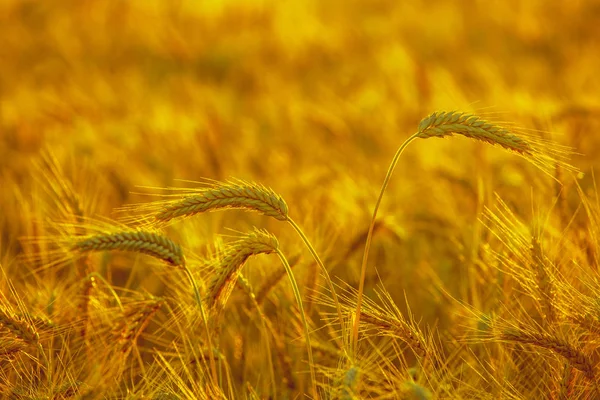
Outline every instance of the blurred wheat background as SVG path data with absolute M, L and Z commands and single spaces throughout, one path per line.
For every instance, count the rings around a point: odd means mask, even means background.
M 542 1 L 242 0 L 76 0 L 35 1 L 1 0 L 0 17 L 0 391 L 6 399 L 118 398 L 141 399 L 245 398 L 410 399 L 600 399 L 596 369 L 600 328 L 600 211 L 595 175 L 600 163 L 600 3 L 594 0 Z M 143 219 L 144 208 L 126 206 L 160 200 L 167 187 L 201 187 L 209 180 L 226 181 L 233 178 L 264 184 L 282 197 L 327 267 L 341 303 L 341 322 L 326 278 L 295 231 L 281 221 L 241 210 L 212 212 L 151 229 L 181 245 L 189 268 L 204 296 L 220 262 L 255 226 L 274 234 L 297 279 L 310 335 L 308 344 L 293 288 L 277 255 L 250 256 L 221 311 L 204 322 L 185 272 L 145 254 L 104 251 L 79 257 L 71 243 L 84 234 L 131 229 Z M 351 335 L 363 250 L 375 201 L 393 153 L 427 115 L 439 110 L 457 110 L 483 116 L 573 149 L 569 168 L 561 165 L 547 173 L 499 147 L 463 138 L 418 140 L 410 145 L 400 159 L 376 220 L 367 273 L 358 347 L 352 346 Z

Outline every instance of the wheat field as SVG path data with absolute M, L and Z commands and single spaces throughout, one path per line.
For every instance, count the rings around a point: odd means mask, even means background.
M 1 0 L 0 5 L 0 389 L 2 399 L 415 399 L 600 399 L 600 195 L 596 178 L 600 162 L 600 10 L 598 1 L 368 0 Z

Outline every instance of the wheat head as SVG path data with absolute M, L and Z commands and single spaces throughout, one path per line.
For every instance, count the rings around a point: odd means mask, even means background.
M 439 111 L 433 113 L 420 121 L 416 137 L 420 138 L 443 137 L 458 135 L 500 146 L 522 156 L 547 174 L 554 178 L 550 172 L 559 167 L 569 171 L 578 171 L 573 166 L 569 165 L 567 161 L 572 152 L 570 148 L 556 144 L 535 135 L 527 133 L 521 130 L 509 129 L 501 125 L 487 121 L 480 117 L 472 114 L 455 111 Z
M 160 308 L 164 302 L 164 300 L 159 298 L 157 299 L 152 299 L 148 301 L 139 308 L 131 310 L 127 313 L 127 317 L 124 328 L 121 330 L 119 340 L 122 353 L 128 353 L 134 343 L 150 321 L 152 317 Z
M 168 222 L 175 218 L 192 216 L 204 212 L 225 209 L 240 209 L 258 212 L 285 222 L 288 218 L 288 206 L 282 197 L 266 186 L 256 183 L 236 179 L 224 182 L 216 182 L 209 187 L 191 191 L 179 199 L 162 202 L 158 202 L 160 209 L 155 215 L 155 221 L 160 222 Z
M 593 362 L 590 357 L 583 353 L 582 351 L 566 341 L 544 332 L 536 332 L 520 329 L 512 329 L 504 330 L 499 337 L 503 340 L 524 344 L 528 344 L 549 350 L 567 360 L 572 367 L 582 372 L 589 380 L 593 382 L 596 376 Z
M 38 332 L 34 325 L 29 322 L 24 318 L 17 315 L 1 307 L 0 308 L 0 325 L 7 329 L 12 335 L 26 343 L 33 345 L 37 345 L 40 337 Z
M 156 232 L 140 230 L 133 231 L 125 231 L 95 235 L 81 239 L 73 244 L 72 250 L 82 253 L 98 251 L 114 250 L 127 251 L 146 254 L 163 261 L 174 266 L 185 266 L 185 259 L 181 247 L 170 239 Z
M 270 254 L 277 251 L 279 244 L 276 237 L 264 230 L 256 229 L 230 244 L 219 259 L 216 273 L 210 282 L 207 290 L 206 303 L 211 308 L 215 308 L 219 309 L 224 306 L 235 285 L 240 271 L 244 264 L 250 256 L 261 254 Z

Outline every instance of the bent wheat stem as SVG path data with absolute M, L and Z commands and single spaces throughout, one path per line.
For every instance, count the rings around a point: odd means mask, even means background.
M 102 281 L 106 286 L 109 291 L 113 296 L 114 297 L 117 304 L 122 312 L 126 311 L 125 310 L 120 299 L 110 283 L 103 277 L 97 272 L 92 272 L 86 276 L 87 279 L 92 279 L 90 278 L 94 277 Z
M 316 382 L 316 378 L 311 344 L 310 341 L 310 333 L 299 289 L 291 268 L 286 258 L 279 248 L 274 250 L 280 259 L 289 277 L 290 282 L 292 286 L 292 290 L 297 301 L 304 328 L 308 356 L 308 360 L 310 369 L 312 390 L 315 399 L 317 395 Z
M 408 145 L 414 140 L 419 137 L 419 131 L 407 139 L 400 147 L 395 154 L 389 167 L 380 191 L 379 196 L 375 205 L 368 232 L 361 267 L 359 286 L 357 297 L 357 303 L 353 327 L 351 345 L 351 349 L 355 355 L 357 350 L 359 327 L 361 313 L 361 309 L 363 297 L 367 263 L 378 211 L 384 194 L 396 165 L 400 156 Z
M 196 281 L 188 266 L 185 263 L 182 267 L 188 278 L 192 286 L 197 304 L 200 310 L 201 316 L 205 329 L 208 345 L 210 349 L 213 349 L 212 343 L 211 336 L 208 324 L 208 318 L 204 309 L 199 289 Z M 210 361 L 211 374 L 212 378 L 215 383 L 218 382 L 217 377 L 217 370 L 215 362 L 214 357 L 210 357 L 209 363 Z
M 287 217 L 287 221 L 293 228 L 297 232 L 301 239 L 305 244 L 322 271 L 325 277 L 331 292 L 338 316 L 339 323 L 342 328 L 342 337 L 345 337 L 345 328 L 342 317 L 341 305 L 340 305 L 335 289 L 334 285 L 328 272 L 325 266 L 312 245 L 308 238 L 304 233 L 300 227 L 289 217 Z

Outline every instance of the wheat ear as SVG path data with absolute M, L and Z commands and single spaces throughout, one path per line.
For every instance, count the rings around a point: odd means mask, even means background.
M 34 325 L 29 322 L 24 318 L 17 315 L 1 307 L 0 308 L 0 325 L 7 329 L 12 335 L 26 343 L 32 345 L 37 345 L 39 341 L 39 334 Z
M 425 357 L 427 354 L 425 339 L 420 332 L 405 322 L 378 312 L 364 310 L 362 314 L 362 319 L 364 322 L 377 328 L 380 335 L 398 338 L 408 344 L 415 354 L 421 357 Z
M 557 164 L 573 170 L 564 160 L 571 151 L 567 148 L 553 145 L 541 139 L 530 135 L 509 130 L 499 125 L 488 122 L 477 116 L 456 111 L 435 112 L 422 120 L 418 126 L 418 131 L 405 140 L 396 152 L 391 162 L 385 177 L 375 205 L 368 232 L 362 259 L 358 293 L 358 298 L 352 335 L 352 351 L 357 352 L 358 335 L 367 264 L 373 233 L 378 211 L 384 194 L 400 156 L 411 142 L 418 138 L 444 137 L 456 134 L 493 144 L 499 145 L 524 157 L 546 173 Z
M 532 147 L 527 141 L 506 129 L 500 126 L 488 122 L 475 115 L 454 111 L 447 112 L 443 111 L 433 113 L 419 122 L 418 130 L 418 138 L 442 137 L 451 136 L 455 134 L 486 142 L 493 145 L 499 145 L 507 149 L 526 155 L 532 155 L 533 151 Z
M 234 242 L 228 245 L 225 251 L 218 260 L 219 265 L 215 275 L 209 283 L 205 302 L 210 309 L 218 311 L 224 307 L 234 287 L 240 271 L 243 266 L 250 256 L 261 254 L 270 254 L 275 252 L 279 245 L 276 237 L 263 230 L 256 229 Z
M 527 331 L 520 329 L 510 329 L 500 333 L 500 339 L 513 342 L 531 345 L 549 350 L 567 360 L 572 367 L 582 372 L 586 378 L 593 382 L 596 376 L 592 360 L 580 350 L 563 340 L 546 333 Z
M 148 324 L 153 315 L 158 311 L 164 302 L 165 301 L 159 298 L 150 300 L 137 309 L 131 310 L 127 313 L 124 327 L 121 331 L 119 337 L 121 351 L 125 356 L 130 352 L 137 339 Z
M 541 298 L 542 308 L 548 323 L 552 323 L 556 319 L 556 315 L 554 307 L 554 292 L 551 277 L 548 272 L 542 251 L 540 242 L 538 238 L 534 236 L 531 242 L 532 243 L 531 248 L 533 264 L 537 276 L 539 292 Z
M 101 251 L 114 250 L 127 251 L 146 254 L 163 261 L 174 266 L 181 266 L 185 265 L 185 259 L 181 247 L 168 238 L 158 233 L 149 231 L 139 230 L 133 231 L 124 231 L 113 233 L 107 233 L 90 236 L 80 239 L 73 244 L 72 250 L 82 253 Z
M 179 200 L 165 202 L 164 206 L 155 216 L 156 221 L 163 222 L 168 222 L 175 218 L 191 216 L 208 211 L 223 209 L 241 209 L 249 211 L 255 211 L 282 221 L 286 221 L 288 214 L 288 206 L 282 197 L 269 188 L 260 184 L 238 180 L 233 180 L 225 182 L 218 182 L 208 188 L 201 189 Z

